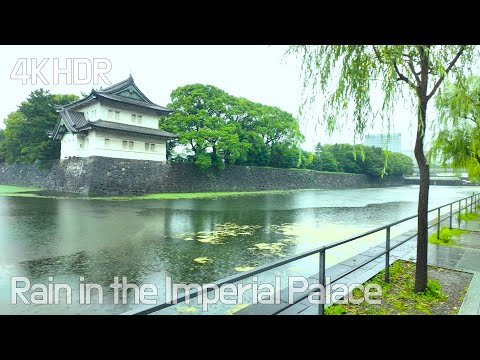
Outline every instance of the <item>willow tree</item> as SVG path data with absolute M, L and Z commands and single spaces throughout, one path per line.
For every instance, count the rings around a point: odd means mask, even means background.
M 424 140 L 427 123 L 427 105 L 448 76 L 458 79 L 463 77 L 464 68 L 473 62 L 475 47 L 463 45 L 434 46 L 430 45 L 380 45 L 376 46 L 366 45 L 327 45 L 325 46 L 291 46 L 286 53 L 301 55 L 304 96 L 303 106 L 315 104 L 318 96 L 326 97 L 321 121 L 331 133 L 353 117 L 355 136 L 362 136 L 367 124 L 373 120 L 372 96 L 378 91 L 382 92 L 383 99 L 380 113 L 383 119 L 390 125 L 390 119 L 400 96 L 409 97 L 417 111 L 417 126 L 414 153 L 419 167 L 420 177 L 420 186 L 418 200 L 418 229 L 416 273 L 414 292 L 421 292 L 426 289 L 427 279 L 427 258 L 429 178 L 429 165 L 424 152 Z
M 471 180 L 480 180 L 480 76 L 471 76 L 464 82 L 449 83 L 441 93 L 436 97 L 435 106 L 439 115 L 439 121 L 436 128 L 438 132 L 431 148 L 431 154 L 435 160 L 439 160 L 444 165 L 451 165 L 456 171 L 466 167 Z

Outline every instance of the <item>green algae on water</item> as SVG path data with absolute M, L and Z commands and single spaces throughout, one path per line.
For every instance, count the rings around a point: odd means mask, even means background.
M 199 257 L 192 260 L 200 264 L 202 264 L 213 261 L 210 258 L 206 257 Z
M 250 236 L 254 234 L 255 230 L 262 227 L 259 225 L 240 225 L 231 223 L 216 224 L 214 230 L 210 231 L 202 231 L 194 233 L 185 233 L 177 234 L 176 237 L 185 240 L 190 241 L 194 240 L 198 241 L 202 243 L 215 244 L 223 244 L 226 239 L 236 237 L 239 235 L 246 236 Z

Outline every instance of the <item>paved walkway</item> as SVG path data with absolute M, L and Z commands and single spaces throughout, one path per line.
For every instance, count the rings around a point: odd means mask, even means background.
M 474 274 L 473 278 L 459 312 L 463 315 L 472 314 L 480 314 L 480 217 L 479 219 L 466 222 L 462 221 L 459 227 L 469 231 L 454 238 L 461 247 L 454 246 L 450 247 L 441 245 L 429 244 L 428 261 L 429 265 L 469 272 Z M 343 284 L 363 283 L 385 268 L 385 256 L 380 257 L 354 271 L 349 273 L 356 265 L 363 263 L 385 250 L 385 246 L 376 246 L 345 261 L 326 269 L 326 276 L 336 278 L 344 274 L 350 273 L 337 281 Z M 283 289 L 281 293 L 281 303 L 277 305 L 269 305 L 255 304 L 241 310 L 235 315 L 271 314 L 286 315 L 318 315 L 318 306 L 310 304 L 307 299 L 301 301 L 285 309 L 288 289 Z M 416 235 L 412 238 L 391 251 L 390 264 L 399 259 L 414 261 L 416 257 Z M 415 230 L 411 230 L 392 239 L 390 243 L 392 247 L 411 236 L 415 235 Z M 309 282 L 318 284 L 318 274 L 309 277 Z M 441 224 L 448 226 L 447 220 Z M 452 225 L 458 228 L 458 222 Z
M 459 227 L 469 231 L 456 237 L 457 243 L 460 247 L 446 247 L 447 251 L 437 246 L 436 253 L 436 257 L 432 256 L 432 262 L 436 261 L 438 266 L 442 266 L 442 263 L 451 264 L 451 268 L 474 273 L 473 277 L 458 315 L 480 315 L 480 216 L 478 219 L 464 222 Z M 430 261 L 430 253 L 429 258 Z

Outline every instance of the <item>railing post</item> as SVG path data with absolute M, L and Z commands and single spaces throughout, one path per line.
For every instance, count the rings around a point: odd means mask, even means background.
M 458 218 L 458 227 L 460 227 L 460 223 L 461 221 L 460 217 L 461 213 L 461 200 L 459 200 L 459 206 L 457 220 Z
M 325 249 L 321 249 L 319 253 L 319 282 L 323 287 L 326 292 L 325 276 L 325 267 L 326 269 L 325 260 Z M 324 315 L 324 309 L 325 305 L 324 303 L 320 303 L 319 305 L 318 312 L 319 315 Z M 327 297 L 326 293 L 325 294 L 325 298 L 322 300 L 326 301 Z
M 387 227 L 386 230 L 386 245 L 385 264 L 385 282 L 389 283 L 389 270 L 390 250 L 390 227 Z
M 440 208 L 438 208 L 437 213 L 437 239 L 440 239 Z
M 452 229 L 452 216 L 453 216 L 452 212 L 452 208 L 453 204 L 451 202 L 450 207 L 450 215 L 449 224 L 449 228 Z
M 465 201 L 465 214 L 469 213 L 468 212 L 468 198 L 466 198 Z
M 473 194 L 470 198 L 471 202 L 470 200 L 470 212 L 473 212 Z

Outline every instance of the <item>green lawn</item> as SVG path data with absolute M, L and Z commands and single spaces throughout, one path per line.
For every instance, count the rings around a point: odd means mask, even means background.
M 9 185 L 1 185 L 0 183 L 0 195 L 4 194 L 21 193 L 26 192 L 37 191 L 41 190 L 40 188 L 30 187 L 24 187 Z
M 164 193 L 148 194 L 136 196 L 121 196 L 99 197 L 94 197 L 90 199 L 105 200 L 127 200 L 150 199 L 183 199 L 206 198 L 212 198 L 234 196 L 258 195 L 263 194 L 285 194 L 290 193 L 294 191 L 304 191 L 302 190 L 271 190 L 267 191 L 260 191 L 238 192 L 206 192 L 184 193 Z
M 135 200 L 162 199 L 185 199 L 206 198 L 210 198 L 253 195 L 270 194 L 286 194 L 295 191 L 304 191 L 302 190 L 271 190 L 267 191 L 259 191 L 237 192 L 205 192 L 183 193 L 163 193 L 149 194 L 134 196 L 113 196 L 91 197 L 78 197 L 80 196 L 70 197 L 74 199 L 105 200 L 116 200 L 120 201 Z M 45 196 L 37 194 L 32 194 L 28 192 L 43 190 L 39 188 L 29 187 L 23 187 L 7 185 L 0 185 L 0 196 L 23 196 L 49 198 L 71 198 L 67 196 Z
M 381 304 L 369 304 L 365 302 L 358 304 L 334 304 L 325 309 L 325 315 L 431 315 L 454 315 L 458 313 L 471 279 L 471 274 L 464 273 L 457 271 L 429 266 L 429 277 L 425 293 L 414 293 L 415 271 L 415 262 L 399 260 L 390 266 L 390 283 L 384 283 L 384 270 L 363 284 L 377 284 L 382 287 Z M 353 297 L 357 299 L 364 295 L 357 287 L 353 292 Z
M 440 230 L 439 239 L 437 239 L 437 232 L 435 232 L 428 237 L 428 242 L 435 244 L 450 246 L 452 246 L 456 245 L 456 241 L 455 241 L 454 237 L 462 234 L 466 232 L 466 230 L 458 229 L 450 229 L 447 227 L 442 226 Z

